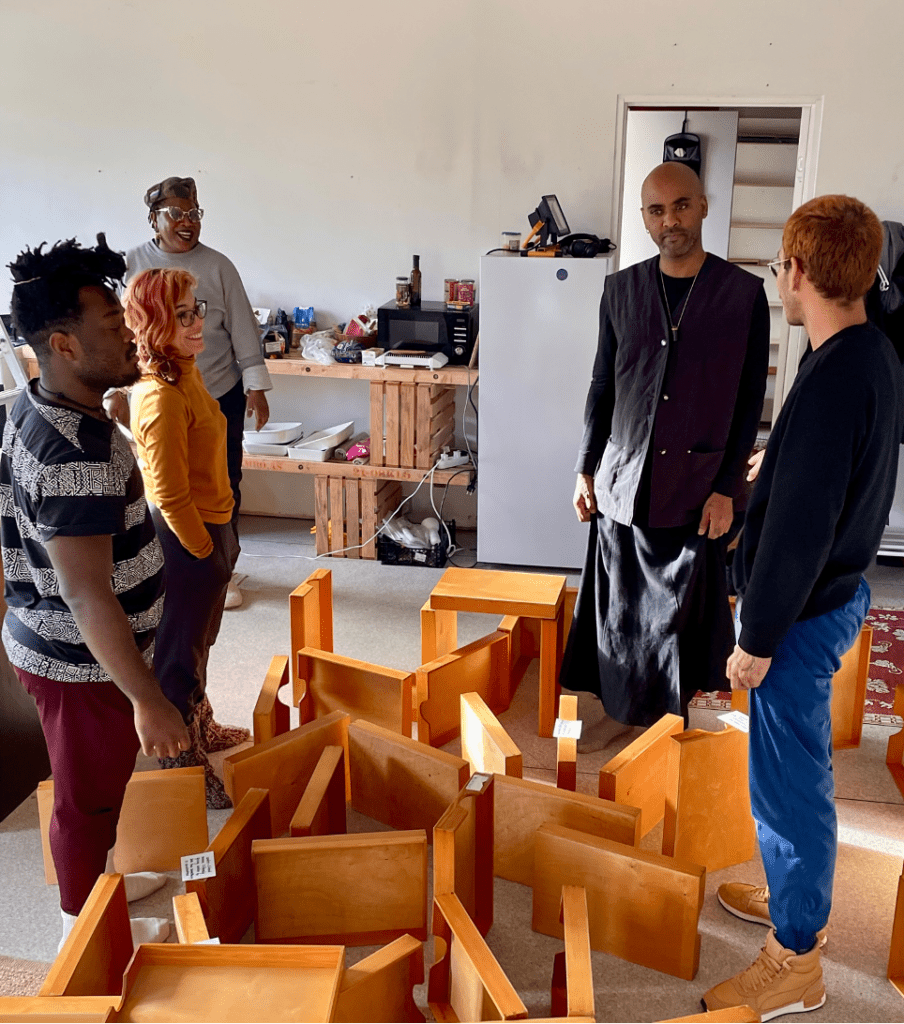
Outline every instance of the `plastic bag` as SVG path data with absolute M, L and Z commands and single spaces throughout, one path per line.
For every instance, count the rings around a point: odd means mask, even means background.
M 317 332 L 304 336 L 302 355 L 304 359 L 326 365 L 335 363 L 332 353 L 335 343 L 334 333 L 330 330 Z

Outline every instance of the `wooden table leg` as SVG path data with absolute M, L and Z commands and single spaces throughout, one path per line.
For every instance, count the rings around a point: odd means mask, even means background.
M 561 660 L 561 640 L 564 617 L 562 605 L 560 606 L 556 619 L 541 619 L 540 664 L 539 676 L 540 682 L 538 720 L 538 736 L 552 738 L 560 691 L 558 677 Z

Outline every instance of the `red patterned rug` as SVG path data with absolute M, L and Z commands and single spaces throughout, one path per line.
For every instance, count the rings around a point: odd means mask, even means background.
M 872 655 L 864 711 L 863 723 L 900 727 L 904 724 L 900 717 L 892 714 L 895 689 L 904 672 L 904 609 L 894 610 L 871 608 L 865 623 L 873 628 Z M 730 707 L 731 695 L 728 690 L 709 693 L 699 692 L 691 703 L 691 707 L 724 710 Z

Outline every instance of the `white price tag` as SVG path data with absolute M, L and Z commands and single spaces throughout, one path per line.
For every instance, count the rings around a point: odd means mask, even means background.
M 195 880 L 217 876 L 213 851 L 207 851 L 199 854 L 185 856 L 181 857 L 182 875 L 182 881 Z
M 490 775 L 482 773 L 474 773 L 466 785 L 465 789 L 472 791 L 480 791 L 490 778 Z
M 718 719 L 735 728 L 746 733 L 749 732 L 749 718 L 747 714 L 738 710 L 733 710 L 731 712 L 719 715 Z
M 202 945 L 220 945 L 220 940 L 217 936 L 203 940 L 201 940 L 193 944 Z
M 565 720 L 556 718 L 553 734 L 554 738 L 568 738 L 579 739 L 582 731 L 582 720 Z

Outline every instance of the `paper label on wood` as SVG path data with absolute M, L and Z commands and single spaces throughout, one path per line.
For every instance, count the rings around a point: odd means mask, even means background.
M 215 860 L 213 851 L 204 851 L 206 852 L 181 857 L 182 875 L 182 881 L 188 881 L 216 877 L 216 871 Z
M 735 728 L 746 733 L 749 732 L 749 716 L 740 710 L 735 710 L 718 716 L 718 719 Z
M 465 788 L 470 791 L 481 791 L 486 783 L 490 780 L 491 776 L 483 773 L 474 773 L 466 785 Z
M 556 718 L 553 733 L 553 738 L 565 738 L 580 739 L 582 730 L 582 720 L 568 720 Z
M 212 937 L 207 939 L 198 941 L 192 944 L 194 945 L 220 945 L 220 941 L 219 937 Z

